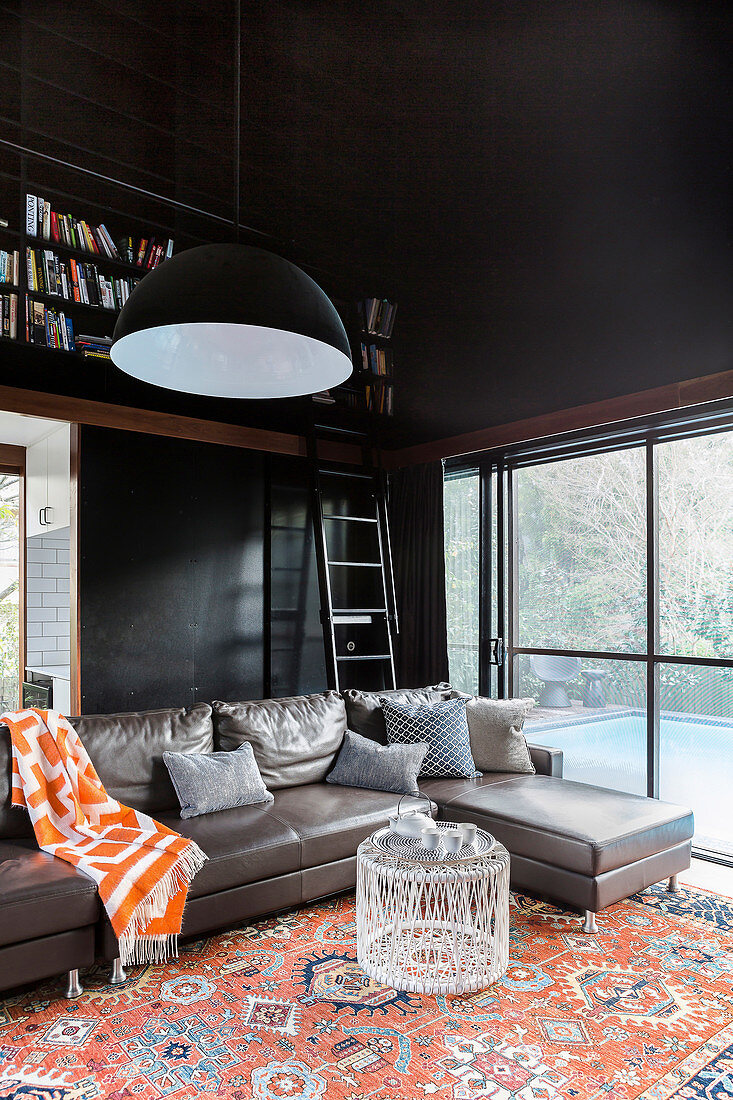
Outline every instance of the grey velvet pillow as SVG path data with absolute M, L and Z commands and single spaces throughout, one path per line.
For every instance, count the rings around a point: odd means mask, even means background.
M 477 767 L 485 772 L 506 772 L 522 774 L 534 774 L 535 770 L 522 729 L 527 715 L 535 704 L 532 698 L 499 700 L 483 697 L 473 697 L 454 690 L 453 697 L 467 700 L 466 711 L 472 754 Z
M 417 778 L 429 747 L 427 741 L 408 744 L 381 745 L 348 729 L 344 738 L 344 742 L 331 773 L 327 777 L 327 782 L 340 785 L 392 792 L 402 794 L 419 794 Z
M 244 742 L 238 749 L 205 754 L 163 753 L 163 760 L 170 776 L 181 806 L 180 818 L 186 819 L 214 812 L 248 805 L 273 802 L 274 798 L 264 785 L 257 766 L 252 748 L 248 742 Z
M 382 744 L 387 744 L 387 731 L 379 697 L 384 697 L 399 704 L 432 704 L 451 698 L 451 688 L 446 682 L 437 685 L 421 688 L 371 692 L 348 689 L 343 692 L 349 729 Z

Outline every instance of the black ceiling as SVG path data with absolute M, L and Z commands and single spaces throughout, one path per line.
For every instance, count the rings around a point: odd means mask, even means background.
M 730 5 L 637 0 L 509 0 L 363 4 L 298 0 L 242 1 L 240 209 L 242 223 L 274 236 L 269 245 L 301 263 L 334 295 L 383 294 L 398 299 L 396 414 L 391 441 L 410 444 L 731 368 L 732 331 Z M 234 203 L 234 5 L 177 1 L 68 4 L 25 0 L 18 26 L 23 48 L 14 55 L 5 38 L 3 63 L 21 74 L 22 91 L 6 132 L 22 143 L 230 219 Z M 286 407 L 243 410 L 243 419 L 287 423 Z

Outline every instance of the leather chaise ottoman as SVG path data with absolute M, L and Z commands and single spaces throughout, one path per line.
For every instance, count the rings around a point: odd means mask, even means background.
M 546 775 L 491 775 L 475 781 L 431 780 L 422 787 L 438 804 L 442 818 L 455 821 L 472 821 L 494 835 L 510 851 L 512 887 L 540 894 L 586 912 L 585 931 L 594 932 L 596 912 L 666 878 L 674 890 L 678 873 L 689 866 L 694 823 L 692 811 L 673 804 Z

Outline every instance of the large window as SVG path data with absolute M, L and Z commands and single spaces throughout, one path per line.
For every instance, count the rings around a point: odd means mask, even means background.
M 480 483 L 478 471 L 461 472 L 458 476 L 446 478 L 444 496 L 448 649 L 451 683 L 460 690 L 475 694 L 479 689 L 479 558 L 480 547 L 479 518 Z
M 645 459 L 643 447 L 623 451 L 577 458 L 520 469 L 515 474 L 518 629 L 517 644 L 529 647 L 643 652 L 646 647 L 646 524 Z
M 693 807 L 696 818 L 695 847 L 724 858 L 733 857 L 733 821 L 729 809 L 733 766 L 733 433 L 720 418 L 705 431 L 699 423 L 630 429 L 625 435 L 552 444 L 538 450 L 487 456 L 464 480 L 456 468 L 446 486 L 446 543 L 451 677 L 466 690 L 497 688 L 497 694 L 531 696 L 537 701 L 526 729 L 531 740 L 563 748 L 565 777 L 629 792 L 650 794 Z M 505 663 L 494 680 L 487 663 L 497 648 L 489 633 L 504 638 Z M 489 547 L 488 529 L 501 540 L 502 551 Z M 463 664 L 466 642 L 470 642 L 471 662 Z

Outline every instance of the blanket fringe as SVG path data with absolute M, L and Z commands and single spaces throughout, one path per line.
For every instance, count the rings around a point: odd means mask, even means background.
M 176 862 L 156 884 L 149 894 L 139 902 L 124 933 L 118 937 L 122 965 L 132 964 L 163 963 L 170 957 L 178 957 L 178 933 L 163 935 L 147 935 L 145 930 L 153 919 L 160 917 L 164 913 L 170 899 L 182 889 L 186 889 L 208 858 L 195 842 L 191 841 L 180 854 Z

